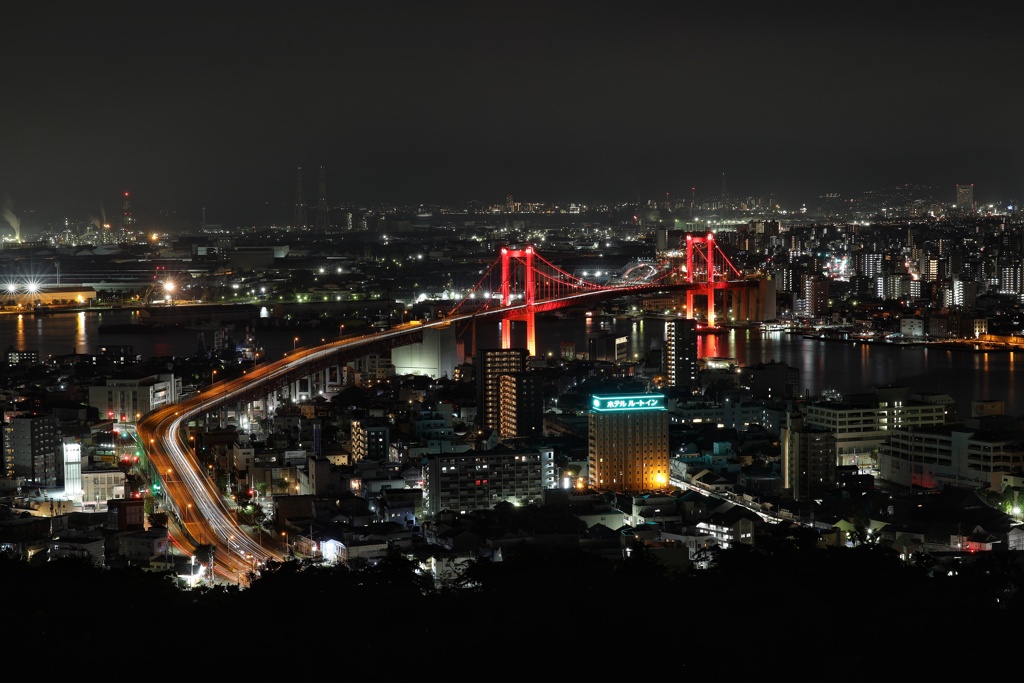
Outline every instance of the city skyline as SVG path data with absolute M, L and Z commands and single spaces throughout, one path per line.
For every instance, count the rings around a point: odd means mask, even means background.
M 298 168 L 311 222 L 319 196 L 318 172 L 324 166 L 330 205 L 502 203 L 507 195 L 524 202 L 616 202 L 728 196 L 771 198 L 790 211 L 824 193 L 850 194 L 912 182 L 935 187 L 953 199 L 957 184 L 974 184 L 978 202 L 1016 201 L 1021 180 L 1015 113 L 1022 98 L 1004 79 L 1013 60 L 1012 22 L 992 21 L 981 8 L 964 17 L 917 16 L 906 8 L 841 16 L 823 15 L 808 4 L 727 12 L 652 2 L 623 6 L 568 2 L 547 4 L 529 2 L 512 5 L 346 3 L 330 7 L 312 3 L 275 9 L 184 7 L 162 16 L 140 16 L 137 7 L 110 2 L 99 9 L 75 7 L 52 17 L 33 7 L 18 8 L 2 49 L 9 70 L 0 149 L 0 234 L 46 216 L 118 223 L 125 191 L 138 215 L 199 224 L 201 219 L 230 226 L 291 220 L 295 199 Z

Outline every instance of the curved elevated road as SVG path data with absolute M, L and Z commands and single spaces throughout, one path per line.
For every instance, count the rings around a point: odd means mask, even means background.
M 522 304 L 458 315 L 438 321 L 406 323 L 390 330 L 336 339 L 323 345 L 296 349 L 282 359 L 261 364 L 239 377 L 220 381 L 204 389 L 195 396 L 175 404 L 167 405 L 147 413 L 137 425 L 137 433 L 156 472 L 160 473 L 168 503 L 180 519 L 183 535 L 178 541 L 185 552 L 192 554 L 200 544 L 214 547 L 215 572 L 224 579 L 243 582 L 245 574 L 271 559 L 284 559 L 279 551 L 263 546 L 259 538 L 254 538 L 238 523 L 235 513 L 202 467 L 189 443 L 187 427 L 190 421 L 224 405 L 242 403 L 266 396 L 270 392 L 312 372 L 340 363 L 360 354 L 421 341 L 424 328 L 440 328 L 481 318 L 493 319 L 512 317 L 524 313 L 528 306 Z M 651 290 L 650 286 L 632 286 L 609 292 L 588 292 L 535 304 L 534 310 L 539 311 Z M 657 288 L 663 290 L 693 287 L 668 285 Z

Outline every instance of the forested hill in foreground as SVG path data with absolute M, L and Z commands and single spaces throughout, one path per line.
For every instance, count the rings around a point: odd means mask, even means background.
M 57 561 L 34 567 L 19 560 L 0 559 L 0 575 L 6 588 L 3 609 L 9 665 L 26 652 L 48 650 L 70 656 L 109 658 L 120 665 L 164 666 L 174 647 L 210 647 L 247 668 L 298 670 L 300 661 L 334 662 L 362 680 L 391 679 L 405 668 L 438 663 L 488 675 L 512 662 L 524 678 L 551 671 L 547 666 L 581 666 L 604 675 L 628 671 L 763 673 L 782 666 L 792 674 L 877 666 L 898 652 L 901 671 L 952 673 L 984 653 L 985 661 L 999 661 L 1019 647 L 1018 629 L 1024 610 L 1016 588 L 1022 581 L 1021 557 L 1015 553 L 984 553 L 945 567 L 927 556 L 905 564 L 890 550 L 878 547 L 753 550 L 744 546 L 720 552 L 712 569 L 681 573 L 668 569 L 646 550 L 617 562 L 583 551 L 524 546 L 507 554 L 504 562 L 471 562 L 458 586 L 438 588 L 405 557 L 393 556 L 376 566 L 318 566 L 297 561 L 269 565 L 247 588 L 221 587 L 181 590 L 167 577 L 134 569 L 103 570 L 75 561 Z

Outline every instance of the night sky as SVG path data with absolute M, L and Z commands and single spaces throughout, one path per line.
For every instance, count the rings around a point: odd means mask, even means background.
M 104 213 L 115 221 L 127 190 L 137 216 L 169 216 L 197 223 L 205 206 L 207 221 L 236 226 L 291 220 L 298 167 L 303 169 L 305 203 L 316 208 L 321 164 L 326 170 L 327 200 L 333 205 L 501 203 L 508 194 L 523 202 L 618 202 L 691 196 L 772 196 L 789 209 L 824 193 L 852 194 L 909 183 L 935 186 L 953 202 L 956 184 L 973 183 L 978 201 L 1010 201 L 1024 194 L 1020 24 L 1012 5 L 975 3 L 953 11 L 932 6 L 919 15 L 884 4 L 824 3 L 763 3 L 697 11 L 685 2 L 380 2 L 212 3 L 45 3 L 5 10 L 0 48 L 0 195 L 5 213 L 26 225 L 55 213 L 77 222 Z

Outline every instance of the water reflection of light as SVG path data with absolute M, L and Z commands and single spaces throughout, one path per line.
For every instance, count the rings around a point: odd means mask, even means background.
M 712 334 L 698 335 L 698 358 L 712 358 L 720 356 L 717 336 Z
M 25 325 L 24 316 L 21 314 L 17 314 L 17 322 L 15 332 L 15 347 L 19 350 L 26 350 Z
M 85 311 L 77 313 L 76 320 L 76 327 L 75 346 L 74 353 L 89 353 L 88 336 Z
M 1011 404 L 1015 404 L 1015 394 L 1014 389 L 1015 383 L 1011 382 L 1005 382 L 1005 388 L 1007 392 L 1006 399 L 1007 403 Z M 1014 371 L 1014 367 L 1015 361 L 1014 352 L 1011 350 L 1008 354 L 1008 366 L 1007 371 L 1012 378 Z

